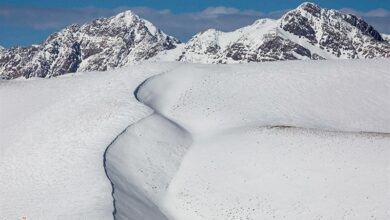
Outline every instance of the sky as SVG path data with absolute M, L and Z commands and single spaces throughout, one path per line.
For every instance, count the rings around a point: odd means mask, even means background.
M 0 0 L 0 45 L 5 47 L 20 46 L 26 46 L 44 41 L 50 34 L 70 24 L 76 23 L 81 24 L 97 18 L 111 16 L 125 10 L 132 10 L 140 16 L 150 21 L 165 32 L 184 41 L 188 40 L 192 35 L 209 28 L 213 28 L 225 31 L 230 31 L 252 23 L 257 19 L 266 17 L 273 18 L 278 18 L 284 13 L 306 1 L 298 0 L 33 0 Z M 390 33 L 390 0 L 312 0 L 323 8 L 332 8 L 355 14 L 365 19 L 382 33 Z

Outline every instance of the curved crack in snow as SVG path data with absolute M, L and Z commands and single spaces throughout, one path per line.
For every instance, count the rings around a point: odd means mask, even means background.
M 135 123 L 130 125 L 113 140 L 107 148 L 104 155 L 104 166 L 106 174 L 112 185 L 112 190 L 113 204 L 114 208 L 113 213 L 114 219 L 156 219 L 167 220 L 169 219 L 161 208 L 159 204 L 169 186 L 171 180 L 179 168 L 182 158 L 191 144 L 192 140 L 191 136 L 183 127 L 167 118 L 155 111 L 152 115 L 142 119 Z M 134 94 L 135 98 L 141 102 L 137 96 L 137 92 L 147 79 L 136 88 Z
M 376 207 L 379 216 L 385 216 L 384 208 L 388 197 L 382 195 L 386 185 L 386 156 L 388 152 L 387 118 L 388 103 L 384 101 L 386 97 L 377 94 L 388 94 L 388 87 L 384 84 L 378 85 L 377 80 L 386 80 L 385 71 L 378 71 L 375 76 L 366 77 L 371 65 L 339 69 L 338 65 L 329 65 L 327 73 L 317 73 L 309 66 L 299 64 L 295 66 L 298 71 L 285 70 L 259 71 L 248 68 L 249 73 L 233 73 L 241 68 L 237 66 L 221 67 L 200 67 L 176 70 L 169 74 L 157 76 L 158 80 L 147 79 L 136 88 L 134 95 L 137 100 L 152 108 L 155 113 L 132 125 L 116 139 L 107 151 L 112 157 L 107 163 L 111 163 L 119 174 L 123 168 L 122 179 L 112 179 L 115 199 L 122 196 L 114 192 L 120 186 L 120 191 L 143 205 L 129 210 L 129 201 L 125 199 L 115 200 L 116 219 L 135 219 L 143 214 L 142 219 L 174 219 L 198 219 L 205 216 L 226 219 L 229 206 L 234 210 L 236 200 L 223 192 L 231 186 L 223 180 L 230 179 L 239 188 L 254 180 L 260 181 L 262 186 L 242 191 L 232 190 L 240 200 L 252 197 L 239 194 L 253 193 L 270 201 L 260 200 L 261 208 L 254 204 L 244 204 L 250 210 L 272 210 L 264 213 L 246 213 L 254 219 L 271 214 L 278 215 L 272 206 L 279 207 L 280 215 L 291 214 L 302 219 L 306 209 L 312 210 L 307 214 L 326 217 L 343 215 L 343 209 L 359 206 Z M 359 198 L 366 195 L 354 186 L 350 186 L 349 178 L 363 185 L 374 200 Z M 319 197 L 318 191 L 326 194 L 320 207 L 306 201 Z M 288 203 L 281 203 L 275 185 L 288 194 Z M 313 190 L 302 200 L 302 183 Z M 299 204 L 302 212 L 291 211 L 289 206 Z M 354 213 L 363 216 L 373 214 L 363 209 Z M 335 194 L 327 187 L 331 179 L 332 187 L 341 192 Z M 245 92 L 237 84 L 239 79 L 247 86 Z M 188 140 L 193 134 L 197 138 L 193 146 Z M 333 213 L 321 213 L 325 206 Z M 374 178 L 380 187 L 372 187 Z M 377 137 L 362 134 L 376 133 Z M 201 185 L 206 179 L 208 183 L 206 187 Z M 226 149 L 234 153 L 233 158 Z M 246 178 L 251 181 L 239 182 Z M 205 200 L 207 195 L 214 198 Z M 225 207 L 213 207 L 219 204 Z M 362 72 L 355 73 L 356 68 Z M 191 144 L 191 151 L 187 152 Z

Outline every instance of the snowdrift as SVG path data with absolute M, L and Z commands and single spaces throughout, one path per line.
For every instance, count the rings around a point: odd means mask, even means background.
M 155 204 L 159 204 L 172 179 L 178 170 L 181 160 L 187 151 L 191 141 L 190 135 L 180 127 L 163 117 L 157 114 L 153 114 L 130 127 L 113 142 L 109 147 L 106 154 L 106 169 L 113 184 L 116 213 L 116 219 L 132 220 L 143 219 L 168 219 Z
M 207 219 L 355 219 L 388 219 L 390 215 L 390 184 L 389 180 L 390 158 L 390 80 L 388 59 L 368 61 L 285 62 L 267 64 L 217 66 L 207 65 L 187 65 L 178 67 L 167 73 L 153 77 L 142 84 L 136 94 L 139 100 L 152 108 L 156 113 L 165 117 L 189 132 L 193 138 L 192 145 L 180 162 L 180 167 L 154 204 L 170 219 L 192 220 Z M 134 138 L 123 133 L 128 139 L 128 146 L 132 145 Z M 153 138 L 145 129 L 143 138 Z M 157 148 L 168 149 L 161 144 L 157 144 Z M 149 187 L 144 187 L 146 193 L 153 190 Z M 142 219 L 156 219 L 148 216 Z
M 0 219 L 20 219 L 23 215 L 30 219 L 38 219 L 43 220 L 50 219 L 73 220 L 83 219 L 105 220 L 113 218 L 112 214 L 113 210 L 112 188 L 103 166 L 103 156 L 107 147 L 118 134 L 131 124 L 151 114 L 152 110 L 140 103 L 133 97 L 133 93 L 139 84 L 152 75 L 167 71 L 176 65 L 159 63 L 159 64 L 127 67 L 116 71 L 98 72 L 72 74 L 50 79 L 37 79 L 0 81 Z
M 390 63 L 388 59 L 379 59 L 370 61 L 317 61 L 283 62 L 242 65 L 186 65 L 147 81 L 137 95 L 142 102 L 186 128 L 195 133 L 213 132 L 223 129 L 250 125 L 265 126 L 289 126 L 307 128 L 314 128 L 339 131 L 368 132 L 390 133 L 390 91 L 389 87 L 390 79 L 389 69 Z
M 100 73 L 83 73 L 51 79 L 0 81 L 0 218 L 13 219 L 26 216 L 30 219 L 112 219 L 114 214 L 116 219 L 172 220 L 229 219 L 390 219 L 390 213 L 390 135 L 390 61 L 383 59 L 376 60 L 304 61 L 233 65 L 207 65 L 172 63 L 151 63 Z

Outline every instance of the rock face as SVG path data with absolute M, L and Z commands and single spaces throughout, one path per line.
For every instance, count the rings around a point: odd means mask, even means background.
M 323 9 L 312 3 L 303 3 L 297 8 L 288 12 L 278 20 L 266 19 L 260 19 L 250 25 L 231 32 L 223 32 L 213 29 L 202 32 L 191 38 L 186 44 L 182 44 L 176 39 L 163 33 L 149 22 L 140 18 L 129 10 L 110 18 L 102 18 L 81 26 L 77 25 L 71 25 L 57 33 L 52 34 L 44 43 L 26 48 L 19 47 L 7 49 L 0 49 L 0 78 L 10 79 L 20 77 L 50 77 L 80 71 L 102 71 L 140 62 L 148 59 L 157 60 L 202 63 L 244 63 L 282 60 L 327 59 L 357 59 L 381 57 L 390 57 L 390 36 L 382 35 L 366 22 L 356 16 L 329 9 Z
M 323 9 L 317 5 L 312 3 L 304 3 L 297 8 L 288 12 L 278 20 L 262 19 L 249 26 L 241 28 L 232 32 L 223 32 L 211 29 L 196 35 L 185 45 L 178 60 L 186 62 L 209 63 L 240 63 L 285 60 L 310 59 L 350 59 L 384 57 L 390 57 L 390 43 L 382 37 L 381 34 L 365 21 L 351 14 L 345 14 L 335 10 Z
M 174 49 L 179 42 L 178 40 L 165 34 L 154 26 L 149 22 L 140 18 L 129 10 L 110 18 L 101 18 L 87 24 L 81 26 L 77 25 L 71 25 L 60 31 L 49 36 L 47 40 L 41 44 L 25 48 L 19 47 L 1 50 L 0 55 L 0 74 L 3 78 L 10 79 L 22 76 L 27 78 L 32 77 L 50 77 L 78 71 L 91 71 L 93 70 L 102 71 L 119 67 L 129 64 L 133 64 L 150 58 L 154 56 L 160 51 Z

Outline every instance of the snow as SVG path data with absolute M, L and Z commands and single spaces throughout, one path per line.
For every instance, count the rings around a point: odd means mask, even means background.
M 156 205 L 163 199 L 167 187 L 179 169 L 180 162 L 186 153 L 191 143 L 191 138 L 186 131 L 176 125 L 158 114 L 153 114 L 130 127 L 107 149 L 107 170 L 111 180 L 114 184 L 115 190 L 114 194 L 117 214 L 116 219 L 136 220 L 139 219 L 168 219 Z
M 306 38 L 302 38 L 286 31 L 280 27 L 283 23 L 284 16 L 278 20 L 268 19 L 260 19 L 256 21 L 251 25 L 229 32 L 224 32 L 212 29 L 202 32 L 196 35 L 187 42 L 184 47 L 176 49 L 186 53 L 181 61 L 197 63 L 215 63 L 216 59 L 220 58 L 221 54 L 211 55 L 207 53 L 208 46 L 218 45 L 220 49 L 219 53 L 222 53 L 228 49 L 233 44 L 237 43 L 245 45 L 249 51 L 258 51 L 258 48 L 264 43 L 265 39 L 271 35 L 276 35 L 289 40 L 308 49 L 312 54 L 316 54 L 326 59 L 339 59 L 337 56 L 320 48 L 318 44 L 316 45 L 311 44 Z M 229 63 L 241 63 L 244 61 L 238 60 L 234 60 L 229 57 L 226 61 Z M 320 40 L 322 30 L 320 27 L 316 27 L 316 33 Z M 294 54 L 300 59 L 306 60 L 311 58 L 308 57 L 303 57 L 297 54 Z M 324 22 L 318 21 L 318 25 Z M 169 60 L 166 58 L 162 60 Z
M 308 39 L 301 38 L 295 35 L 283 30 L 284 29 L 280 28 L 278 29 L 278 33 L 279 33 L 287 39 L 291 40 L 291 41 L 308 49 L 309 49 L 312 54 L 316 54 L 326 59 L 330 60 L 335 59 L 339 59 L 336 55 L 332 54 L 332 53 L 322 49 L 317 45 L 313 45 L 306 40 Z M 317 34 L 320 35 L 319 30 L 321 29 L 318 29 Z
M 207 30 L 196 35 L 187 42 L 184 47 L 176 49 L 186 53 L 181 61 L 187 62 L 200 63 L 214 63 L 220 54 L 210 55 L 207 51 L 210 46 L 218 45 L 220 48 L 218 53 L 222 53 L 228 49 L 228 47 L 235 43 L 241 43 L 248 46 L 248 47 L 255 51 L 263 42 L 267 35 L 274 34 L 279 30 L 278 25 L 278 20 L 266 19 L 259 19 L 251 25 L 229 32 L 224 32 L 213 29 Z M 236 61 L 229 58 L 229 63 L 238 63 L 242 61 Z
M 387 41 L 390 42 L 390 34 L 383 34 L 382 32 L 381 36 Z
M 202 219 L 349 219 L 386 219 L 390 217 L 389 165 L 390 153 L 389 145 L 390 79 L 387 70 L 390 66 L 389 60 L 355 61 L 287 62 L 247 65 L 187 65 L 176 68 L 168 73 L 154 77 L 142 85 L 138 93 L 138 98 L 161 115 L 190 132 L 193 142 L 183 159 L 179 169 L 170 183 L 162 199 L 153 200 L 163 213 L 171 219 L 197 220 Z M 132 137 L 123 134 L 131 144 Z M 146 186 L 148 192 L 153 190 Z
M 176 45 L 175 44 L 176 48 L 169 50 L 164 50 L 160 52 L 153 57 L 148 60 L 150 62 L 168 62 L 177 61 L 177 60 L 183 52 L 185 44 L 181 43 Z
M 254 126 L 243 129 L 238 129 L 233 132 L 228 132 L 203 140 L 195 141 L 182 163 L 179 171 L 170 185 L 163 206 L 175 219 L 317 219 L 388 219 L 390 207 L 389 176 L 388 170 L 390 153 L 388 148 L 390 139 L 389 135 L 369 135 L 336 133 L 294 128 L 263 128 Z
M 324 62 L 294 61 L 270 63 L 238 65 L 187 65 L 176 68 L 168 74 L 161 75 L 148 82 L 143 86 L 150 89 L 141 90 L 139 94 L 143 102 L 160 113 L 175 121 L 193 133 L 204 132 L 208 133 L 221 128 L 244 126 L 249 124 L 273 126 L 289 126 L 341 131 L 390 133 L 390 119 L 388 115 L 390 111 L 389 86 L 390 77 L 388 70 L 390 63 L 388 59 L 378 59 L 371 61 L 330 61 Z
M 224 63 L 242 63 L 297 59 L 301 60 L 316 59 L 359 59 L 381 57 L 388 57 L 389 44 L 376 40 L 376 30 L 372 30 L 373 37 L 359 29 L 359 25 L 353 25 L 355 18 L 336 10 L 321 8 L 316 4 L 305 2 L 298 7 L 287 12 L 279 19 L 275 20 L 271 19 L 261 19 L 256 21 L 251 25 L 229 32 L 225 32 L 213 29 L 210 29 L 195 35 L 181 48 L 177 48 L 179 56 L 175 59 L 183 62 L 217 64 Z M 356 22 L 362 22 L 364 25 L 369 26 L 364 20 L 355 21 Z
M 31 219 L 112 219 L 113 206 L 111 193 L 112 188 L 103 168 L 103 154 L 110 142 L 129 125 L 151 114 L 151 110 L 134 99 L 132 94 L 135 89 L 143 80 L 152 75 L 168 69 L 171 65 L 159 64 L 146 69 L 142 66 L 134 66 L 115 71 L 73 74 L 51 79 L 32 79 L 24 80 L 0 81 L 0 219 L 19 219 L 24 215 Z
M 390 218 L 390 135 L 390 62 L 386 59 L 368 60 L 298 61 L 232 65 L 213 65 L 155 62 L 127 67 L 113 71 L 72 74 L 50 79 L 37 79 L 0 81 L 0 218 L 5 219 L 17 219 L 24 215 L 31 219 L 112 219 L 112 213 L 118 219 L 134 220 L 267 219 L 377 219 L 386 220 Z

